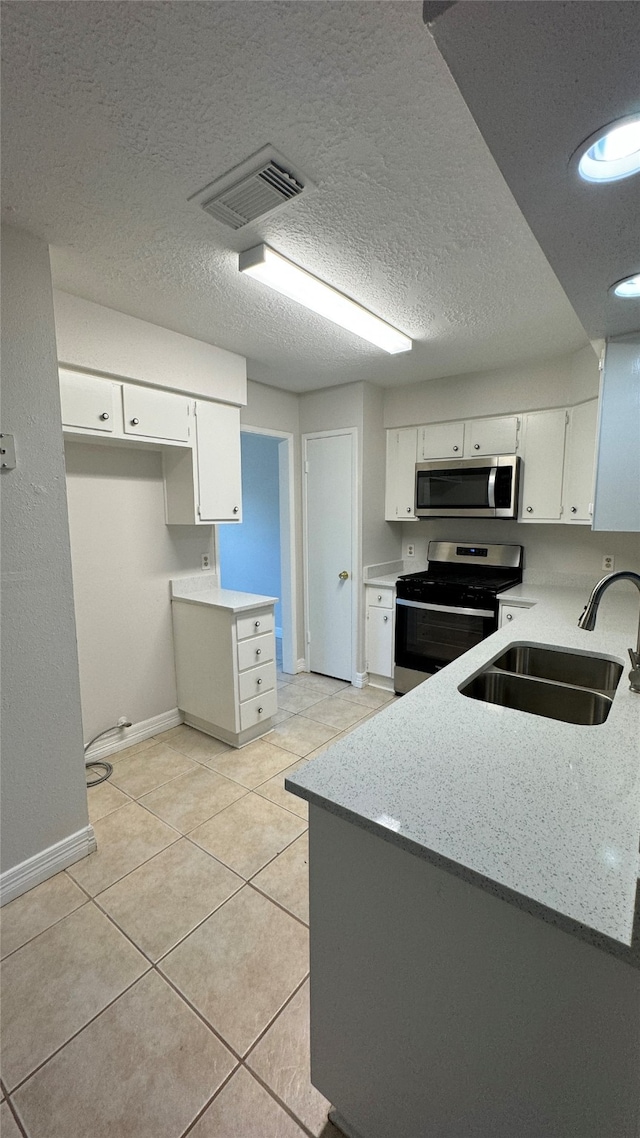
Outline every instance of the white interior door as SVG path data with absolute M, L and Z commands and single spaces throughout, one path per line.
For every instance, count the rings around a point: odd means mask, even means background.
M 330 676 L 351 681 L 353 677 L 353 609 L 355 601 L 353 580 L 355 503 L 353 486 L 354 436 L 349 432 L 307 437 L 305 446 L 307 607 L 310 670 Z

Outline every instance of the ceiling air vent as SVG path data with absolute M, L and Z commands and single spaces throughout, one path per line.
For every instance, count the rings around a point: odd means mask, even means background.
M 308 190 L 312 183 L 269 145 L 190 198 L 217 220 L 235 229 L 239 228 L 267 214 Z

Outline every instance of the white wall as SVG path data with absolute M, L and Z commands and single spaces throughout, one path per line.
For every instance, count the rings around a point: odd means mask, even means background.
M 387 390 L 385 394 L 384 424 L 387 428 L 426 423 L 507 414 L 574 404 L 597 396 L 599 388 L 598 356 L 588 344 L 578 352 L 541 363 L 533 363 L 502 370 L 448 378 Z
M 386 434 L 383 423 L 385 393 L 383 389 L 364 383 L 363 388 L 363 440 L 362 471 L 363 489 L 362 544 L 362 564 L 368 565 L 401 559 L 401 543 L 397 524 L 384 521 L 386 469 Z
M 71 543 L 85 741 L 126 715 L 135 723 L 177 708 L 169 591 L 169 578 L 200 571 L 202 553 L 212 553 L 212 527 L 170 526 L 165 525 L 161 452 L 131 447 L 101 446 L 67 441 L 65 445 Z
M 589 588 L 604 575 L 602 560 L 605 555 L 612 554 L 615 558 L 615 569 L 631 569 L 640 572 L 640 541 L 635 533 L 593 533 L 588 526 L 563 524 L 532 525 L 494 519 L 432 519 L 401 523 L 404 556 L 409 542 L 415 545 L 415 571 L 424 567 L 427 555 L 427 545 L 430 540 L 461 540 L 466 543 L 481 542 L 512 543 L 522 545 L 525 551 L 525 579 L 541 584 L 554 583 Z M 412 571 L 411 562 L 406 562 L 407 571 Z
M 59 362 L 73 367 L 186 391 L 194 394 L 237 404 L 246 402 L 246 361 L 242 356 L 57 290 L 54 294 L 55 315 Z
M 19 230 L 2 227 L 3 430 L 16 436 L 17 468 L 1 475 L 3 525 L 2 696 L 2 866 L 4 872 L 88 826 L 80 702 L 55 336 L 48 248 L 43 242 Z

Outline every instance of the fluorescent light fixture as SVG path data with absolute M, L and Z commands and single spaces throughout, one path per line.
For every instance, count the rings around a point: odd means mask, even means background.
M 264 283 L 284 295 L 392 354 L 408 351 L 413 347 L 411 339 L 343 294 L 287 259 L 266 245 L 261 244 L 239 254 L 239 270 Z
M 574 156 L 577 161 L 579 174 L 586 181 L 599 183 L 620 180 L 640 171 L 640 113 L 622 118 L 598 131 L 583 142 Z
M 616 296 L 622 298 L 640 298 L 640 273 L 623 279 L 611 286 L 610 291 Z

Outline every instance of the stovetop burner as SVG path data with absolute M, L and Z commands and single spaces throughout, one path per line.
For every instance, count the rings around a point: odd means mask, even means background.
M 427 570 L 400 576 L 397 583 L 397 596 L 401 599 L 420 600 L 452 605 L 461 603 L 464 598 L 470 598 L 487 605 L 495 603 L 495 595 L 522 581 L 522 546 L 480 545 L 457 543 L 430 542 L 429 547 L 429 565 Z

